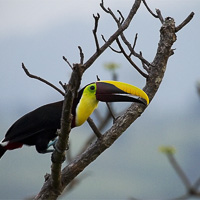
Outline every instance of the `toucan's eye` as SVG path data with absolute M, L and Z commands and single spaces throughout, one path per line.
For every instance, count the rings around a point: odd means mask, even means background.
M 94 90 L 95 88 L 96 87 L 92 85 L 91 87 L 90 85 L 90 90 Z

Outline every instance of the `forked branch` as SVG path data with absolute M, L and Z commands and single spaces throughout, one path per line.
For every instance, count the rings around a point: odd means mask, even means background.
M 93 17 L 95 20 L 95 25 L 93 30 L 94 40 L 95 38 L 96 50 L 98 53 L 99 49 L 99 44 L 97 36 L 97 32 L 98 24 L 100 17 L 99 13 L 97 13 L 97 16 L 93 15 Z
M 117 37 L 116 41 L 120 49 L 124 56 L 135 69 L 140 73 L 143 77 L 148 78 L 148 75 L 141 70 L 133 61 L 130 57 L 131 56 L 127 55 L 120 42 L 118 38 Z
M 124 43 L 128 48 L 130 52 L 128 56 L 120 43 L 118 38 L 117 37 L 116 41 L 120 49 L 120 51 L 118 51 L 114 49 L 111 47 L 110 48 L 117 53 L 123 53 L 123 54 L 125 57 L 130 63 L 140 74 L 146 78 L 148 78 L 148 75 L 143 72 L 142 71 L 133 61 L 130 57 L 132 55 L 133 55 L 139 59 L 140 59 L 143 64 L 143 66 L 146 65 L 145 68 L 146 70 L 150 65 L 150 64 L 147 60 L 143 58 L 142 54 L 140 54 L 136 53 L 134 49 L 136 44 L 137 38 L 137 34 L 136 34 L 134 42 L 133 47 L 132 46 L 128 41 L 125 36 L 123 32 L 120 35 L 122 40 Z M 103 0 L 101 4 L 100 4 L 103 10 L 107 13 L 111 15 L 114 20 L 117 24 L 118 28 L 122 27 L 121 26 L 121 19 L 125 19 L 124 18 L 121 12 L 118 10 L 119 15 L 120 13 L 120 18 L 118 19 L 112 10 L 109 8 L 106 9 L 104 5 Z M 104 42 L 105 40 L 103 36 Z
M 141 0 L 143 1 L 143 3 L 152 16 L 159 19 L 163 25 L 164 20 L 162 16 L 161 11 L 158 9 L 156 9 L 156 13 L 158 14 L 154 14 L 152 10 L 150 9 L 145 0 Z
M 135 0 L 135 1 L 127 17 L 120 26 L 121 27 L 118 27 L 117 31 L 112 34 L 105 44 L 100 47 L 99 50 L 100 51 L 95 52 L 83 65 L 84 69 L 83 69 L 84 71 L 91 66 L 98 57 L 109 47 L 124 30 L 127 29 L 131 21 L 135 15 L 141 3 L 141 0 Z M 104 7 L 105 12 L 107 12 L 109 11 L 105 8 Z M 102 0 L 101 6 L 104 5 Z M 119 22 L 120 24 L 120 21 Z

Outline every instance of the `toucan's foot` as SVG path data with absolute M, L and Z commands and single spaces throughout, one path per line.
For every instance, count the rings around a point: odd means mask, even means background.
M 41 151 L 39 152 L 44 154 L 47 153 L 52 153 L 56 147 L 56 143 L 58 139 L 56 137 L 56 139 L 48 143 L 47 148 L 46 150 Z M 53 149 L 49 149 L 52 145 L 53 147 Z
M 52 146 L 53 146 L 55 150 L 56 141 L 57 143 L 58 138 L 56 138 L 56 139 L 50 142 L 49 143 L 47 147 L 47 149 Z
M 55 148 L 58 152 L 61 152 L 57 146 L 56 143 L 57 145 L 58 138 L 56 138 L 56 139 L 50 142 L 49 143 L 47 147 L 47 148 L 46 152 L 53 152 Z M 69 140 L 66 148 L 67 151 L 69 148 Z M 52 145 L 54 149 L 49 149 Z

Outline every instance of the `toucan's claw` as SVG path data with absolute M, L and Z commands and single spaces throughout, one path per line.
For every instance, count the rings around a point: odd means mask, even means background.
M 55 150 L 56 141 L 57 143 L 58 138 L 57 138 L 52 141 L 50 141 L 47 147 L 47 149 L 52 146 L 53 146 Z
M 53 152 L 55 148 L 58 152 L 62 152 L 57 148 L 57 144 L 58 138 L 54 139 L 53 141 L 49 142 L 48 147 L 47 145 L 47 150 L 45 151 L 46 153 L 51 152 Z M 66 149 L 67 151 L 69 148 L 69 144 L 68 142 Z M 54 149 L 49 149 L 49 147 L 51 147 L 52 145 Z

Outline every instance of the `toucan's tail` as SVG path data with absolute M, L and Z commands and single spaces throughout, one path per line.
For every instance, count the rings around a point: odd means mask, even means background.
M 1 144 L 0 147 L 0 160 L 1 158 L 7 150 L 8 149 L 5 149 Z

